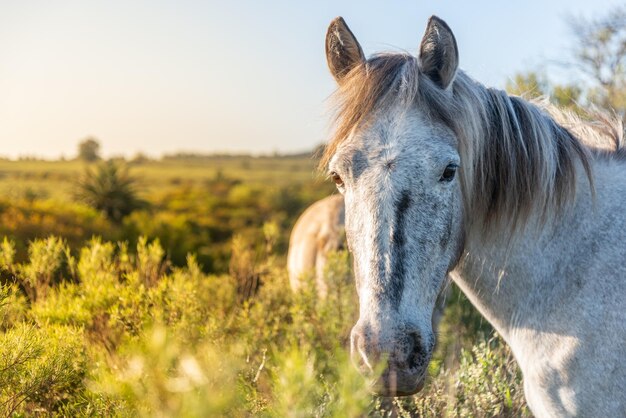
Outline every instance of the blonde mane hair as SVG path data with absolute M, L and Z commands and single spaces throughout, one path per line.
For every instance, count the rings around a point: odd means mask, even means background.
M 598 125 L 589 124 L 571 114 L 557 110 L 545 102 L 530 102 L 497 89 L 486 88 L 462 72 L 458 72 L 450 88 L 443 90 L 420 72 L 417 58 L 408 53 L 376 54 L 368 60 L 357 65 L 346 74 L 333 98 L 336 105 L 336 129 L 321 158 L 320 167 L 325 169 L 338 147 L 356 130 L 362 129 L 379 114 L 399 105 L 410 111 L 413 106 L 425 112 L 427 116 L 442 123 L 455 133 L 461 158 L 461 182 L 467 212 L 474 218 L 481 216 L 486 231 L 493 223 L 504 224 L 514 230 L 523 225 L 533 211 L 538 210 L 544 221 L 547 215 L 559 212 L 576 193 L 576 172 L 580 167 L 586 172 L 592 191 L 591 159 L 602 150 L 608 155 L 622 154 L 623 128 L 606 117 L 601 117 Z

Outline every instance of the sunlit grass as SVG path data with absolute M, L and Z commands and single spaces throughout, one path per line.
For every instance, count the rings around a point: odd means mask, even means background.
M 271 158 L 234 157 L 191 160 L 175 160 L 149 161 L 136 164 L 131 162 L 132 174 L 142 179 L 142 197 L 148 198 L 183 185 L 201 185 L 205 181 L 227 174 L 229 178 L 238 179 L 247 184 L 256 185 L 260 184 L 279 187 L 300 182 L 309 182 L 317 175 L 315 171 L 316 163 L 314 159 L 305 157 L 283 158 Z M 0 160 L 0 195 L 14 199 L 29 198 L 43 198 L 67 201 L 73 200 L 76 179 L 91 165 L 81 161 L 14 161 Z
M 126 244 L 116 244 L 96 239 L 76 253 L 69 250 L 61 240 L 52 238 L 31 243 L 28 260 L 20 263 L 13 260 L 13 244 L 6 240 L 0 247 L 0 262 L 4 273 L 11 273 L 2 288 L 0 347 L 0 405 L 5 416 L 99 416 L 194 417 L 217 416 L 319 417 L 402 416 L 487 416 L 515 417 L 527 414 L 521 392 L 520 376 L 510 354 L 498 339 L 478 340 L 474 348 L 463 349 L 462 358 L 454 365 L 434 368 L 423 394 L 393 401 L 371 397 L 366 382 L 350 363 L 347 342 L 349 331 L 356 318 L 358 306 L 350 279 L 349 261 L 345 252 L 333 256 L 325 274 L 330 286 L 327 299 L 317 298 L 312 279 L 300 294 L 291 294 L 285 270 L 276 263 L 271 244 L 276 226 L 266 226 L 267 252 L 262 258 L 242 257 L 255 265 L 238 270 L 238 275 L 206 275 L 191 255 L 186 266 L 173 268 L 164 262 L 164 252 L 158 243 L 141 240 L 132 253 Z M 260 287 L 243 298 L 240 282 L 246 280 L 245 273 L 260 275 Z

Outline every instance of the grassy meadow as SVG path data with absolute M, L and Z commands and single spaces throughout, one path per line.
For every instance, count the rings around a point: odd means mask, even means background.
M 140 236 L 159 238 L 170 260 L 179 265 L 184 263 L 189 252 L 194 252 L 206 271 L 226 271 L 228 267 L 231 240 L 234 235 L 245 235 L 254 243 L 259 242 L 260 227 L 266 222 L 275 222 L 281 229 L 280 239 L 277 244 L 281 250 L 286 249 L 289 230 L 298 214 L 311 202 L 332 192 L 333 187 L 315 172 L 316 161 L 308 156 L 275 158 L 225 157 L 202 158 L 191 156 L 158 161 L 142 160 L 129 162 L 128 167 L 135 181 L 136 194 L 147 203 L 142 210 L 136 210 L 120 222 L 113 223 L 81 201 L 77 196 L 79 182 L 87 170 L 94 170 L 97 164 L 78 161 L 42 161 L 26 160 L 16 161 L 0 160 L 0 234 L 16 238 L 18 259 L 22 260 L 26 253 L 26 243 L 34 238 L 52 235 L 64 237 L 74 248 L 96 235 L 112 241 L 126 241 L 135 246 Z
M 127 163 L 135 191 L 142 204 L 120 219 L 112 220 L 80 198 L 81 179 L 98 165 L 75 161 L 0 161 L 0 416 L 29 417 L 67 416 L 160 417 L 264 416 L 271 417 L 413 417 L 529 417 L 523 398 L 521 376 L 509 350 L 454 287 L 440 326 L 438 351 L 430 367 L 428 383 L 422 394 L 396 400 L 373 397 L 347 357 L 348 336 L 359 310 L 351 278 L 349 253 L 334 253 L 325 271 L 330 293 L 324 301 L 317 298 L 311 276 L 302 292 L 294 295 L 289 288 L 285 264 L 289 232 L 298 215 L 312 202 L 333 192 L 333 187 L 315 172 L 316 161 L 309 157 L 210 157 L 178 156 L 155 161 L 137 159 Z

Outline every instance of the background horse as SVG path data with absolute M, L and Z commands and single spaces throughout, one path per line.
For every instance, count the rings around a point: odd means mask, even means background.
M 343 196 L 339 194 L 330 196 L 316 202 L 306 209 L 296 222 L 294 226 L 290 237 L 287 264 L 291 288 L 296 292 L 302 285 L 303 275 L 310 271 L 314 273 L 318 296 L 325 297 L 329 288 L 324 279 L 324 269 L 329 253 L 343 248 L 345 243 L 344 226 L 344 205 Z
M 626 311 L 625 307 L 626 259 L 626 152 L 620 149 L 624 128 L 615 124 L 596 129 L 546 106 L 484 87 L 458 69 L 459 57 L 455 37 L 444 21 L 431 17 L 417 58 L 405 53 L 382 54 L 366 59 L 355 37 L 340 17 L 330 24 L 325 44 L 329 67 L 338 84 L 338 125 L 321 161 L 345 198 L 347 239 L 352 252 L 360 306 L 359 319 L 351 332 L 352 357 L 363 373 L 374 378 L 374 390 L 385 395 L 411 395 L 422 387 L 435 343 L 435 332 L 431 321 L 436 297 L 448 273 L 511 347 L 524 375 L 526 399 L 534 415 L 542 417 L 567 416 L 603 417 L 626 416 Z M 593 147 L 596 143 L 610 144 L 611 152 Z M 377 378 L 372 370 L 384 370 Z

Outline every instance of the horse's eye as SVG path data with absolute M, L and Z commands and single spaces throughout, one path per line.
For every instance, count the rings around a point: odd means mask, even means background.
M 454 179 L 458 166 L 457 164 L 449 164 L 445 169 L 440 179 L 440 181 L 446 182 L 450 182 Z
M 339 175 L 335 172 L 334 171 L 330 173 L 330 177 L 333 182 L 339 187 L 343 186 L 343 181 Z

